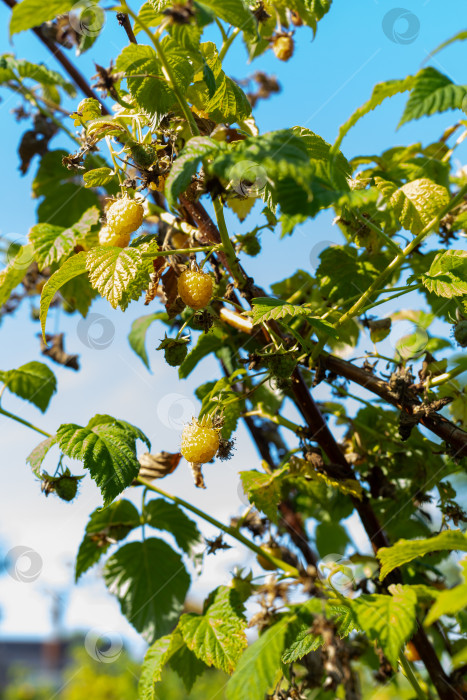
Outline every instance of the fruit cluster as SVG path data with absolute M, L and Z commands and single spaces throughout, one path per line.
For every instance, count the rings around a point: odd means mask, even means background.
M 112 202 L 106 211 L 106 225 L 102 227 L 99 233 L 99 244 L 103 246 L 111 246 L 126 247 L 129 243 L 131 234 L 139 228 L 143 222 L 144 210 L 141 203 L 128 197 L 123 197 Z

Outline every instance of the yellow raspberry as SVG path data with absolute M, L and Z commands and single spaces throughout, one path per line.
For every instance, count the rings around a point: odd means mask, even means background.
M 142 204 L 134 200 L 124 197 L 113 202 L 108 208 L 106 212 L 107 226 L 114 234 L 130 234 L 138 229 L 141 225 L 143 221 L 144 211 Z
M 192 423 L 185 426 L 183 430 L 181 442 L 181 453 L 185 459 L 189 462 L 197 464 L 204 464 L 214 458 L 219 448 L 219 431 L 212 427 L 212 423 L 209 418 L 205 417 L 200 421 L 193 419 Z
M 175 249 L 184 249 L 188 247 L 189 240 L 189 236 L 181 232 L 175 232 L 171 234 L 171 242 Z
M 213 290 L 213 282 L 211 276 L 201 271 L 188 269 L 183 272 L 178 279 L 178 293 L 184 303 L 191 308 L 195 310 L 199 310 L 205 308 L 209 303 L 211 299 Z
M 274 53 L 279 60 L 284 61 L 288 61 L 293 54 L 294 48 L 294 41 L 292 37 L 288 35 L 280 35 L 275 38 L 273 44 L 273 49 Z
M 115 246 L 123 248 L 127 246 L 130 240 L 130 233 L 117 233 L 109 228 L 108 226 L 103 226 L 100 230 L 98 236 L 99 241 L 99 245 L 104 246 Z
M 273 544 L 269 545 L 267 544 L 260 547 L 266 553 L 278 559 L 282 559 L 282 551 L 280 547 Z M 277 567 L 265 557 L 261 555 L 257 555 L 257 561 L 263 569 L 268 571 L 272 571 L 277 569 Z

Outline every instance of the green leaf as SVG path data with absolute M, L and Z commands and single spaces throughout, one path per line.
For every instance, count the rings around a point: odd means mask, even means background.
M 311 10 L 318 20 L 321 20 L 326 13 L 330 11 L 332 0 L 308 0 L 307 3 Z
M 199 4 L 209 9 L 219 18 L 234 26 L 239 28 L 243 31 L 251 33 L 256 33 L 256 23 L 252 12 L 248 9 L 247 4 L 240 0 L 225 0 L 221 3 L 217 0 L 202 0 Z
M 141 524 L 139 512 L 129 500 L 122 499 L 114 502 L 104 509 L 99 508 L 93 511 L 86 526 L 85 535 L 80 545 L 77 556 L 75 568 L 75 582 L 84 573 L 96 563 L 112 544 L 125 538 L 131 530 L 137 527 Z
M 380 105 L 385 99 L 406 91 L 411 89 L 415 80 L 414 76 L 409 76 L 402 80 L 392 80 L 376 84 L 371 95 L 370 99 L 354 112 L 350 118 L 340 127 L 337 139 L 331 150 L 336 153 L 340 147 L 343 139 L 350 129 L 364 116 Z
M 147 332 L 150 326 L 154 321 L 166 318 L 166 314 L 163 312 L 157 312 L 159 313 L 150 314 L 140 317 L 133 322 L 131 328 L 128 338 L 129 343 L 134 352 L 139 356 L 147 368 L 150 369 L 149 361 L 145 344 Z
M 188 87 L 193 80 L 194 72 L 192 61 L 188 55 L 186 48 L 182 46 L 170 36 L 165 36 L 161 43 L 165 57 L 172 70 L 175 82 L 180 90 L 185 93 Z
M 229 180 L 234 188 L 244 182 L 249 183 L 254 180 L 253 184 L 260 193 L 267 185 L 273 189 L 276 184 L 286 178 L 292 178 L 303 190 L 305 194 L 311 195 L 311 186 L 310 179 L 314 172 L 307 149 L 307 141 L 293 134 L 293 129 L 284 129 L 278 131 L 270 132 L 246 139 L 224 147 L 214 154 L 212 162 L 209 166 L 209 170 L 215 174 Z M 279 196 L 277 203 L 281 204 Z
M 313 310 L 304 305 L 296 305 L 292 304 L 268 297 L 258 297 L 251 300 L 254 308 L 249 313 L 252 317 L 254 325 L 272 320 L 277 320 L 288 317 L 306 316 L 308 322 L 314 329 L 334 338 L 339 338 L 338 333 L 329 322 L 313 317 Z
M 0 307 L 2 307 L 9 298 L 14 290 L 23 280 L 33 260 L 33 246 L 30 244 L 20 247 L 14 258 L 10 261 L 6 268 L 0 272 Z
M 50 0 L 45 3 L 41 0 L 23 0 L 13 7 L 10 23 L 10 36 L 17 33 L 36 27 L 47 21 L 55 18 L 59 15 L 67 13 L 72 7 L 74 3 L 73 0 Z
M 340 524 L 336 522 L 320 522 L 316 528 L 315 533 L 315 540 L 318 551 L 321 558 L 329 554 L 336 553 L 343 554 L 347 546 L 350 542 L 346 529 Z
M 239 419 L 245 408 L 245 404 L 244 400 L 239 398 L 237 393 L 231 389 L 232 384 L 236 382 L 244 371 L 242 370 L 237 370 L 229 377 L 223 378 L 213 383 L 208 382 L 202 387 L 198 387 L 197 396 L 202 399 L 202 404 L 199 416 L 201 417 L 212 413 L 216 411 L 221 407 L 222 411 L 223 423 L 221 431 L 221 436 L 228 441 L 235 430 Z
M 397 668 L 398 659 L 402 646 L 412 635 L 416 627 L 416 605 L 417 599 L 415 593 L 407 586 L 392 586 L 393 595 L 364 594 L 351 602 L 352 609 L 358 624 L 371 640 L 377 642 L 394 668 Z
M 249 646 L 243 654 L 232 677 L 227 684 L 226 691 L 227 700 L 256 700 L 274 692 L 276 686 L 283 674 L 281 659 L 291 629 L 289 620 L 286 616 L 279 622 L 271 626 L 260 636 L 258 640 Z
M 231 124 L 245 119 L 251 115 L 251 105 L 244 91 L 228 76 L 223 73 L 216 82 L 215 91 L 205 104 L 203 104 L 203 108 L 208 114 L 211 119 Z
M 45 328 L 47 315 L 49 307 L 56 293 L 63 285 L 79 275 L 86 273 L 86 260 L 87 252 L 81 251 L 65 261 L 61 267 L 47 280 L 42 290 L 40 304 L 40 320 L 43 337 L 45 342 Z
M 104 185 L 111 181 L 114 176 L 114 172 L 111 168 L 105 167 L 100 168 L 96 168 L 88 171 L 83 174 L 83 179 L 85 183 L 86 188 L 103 186 Z
M 183 565 L 181 557 L 164 542 L 154 537 L 140 542 L 133 542 L 122 547 L 107 561 L 104 571 L 104 580 L 109 589 L 119 600 L 122 612 L 133 626 L 150 643 L 171 631 L 175 625 L 182 610 L 186 594 L 190 584 L 190 578 Z
M 444 615 L 453 615 L 467 609 L 467 561 L 465 558 L 461 563 L 463 570 L 463 575 L 464 583 L 447 590 L 439 592 L 435 602 L 431 608 L 423 624 L 427 626 L 432 624 Z
M 230 674 L 234 671 L 243 650 L 247 645 L 245 630 L 247 623 L 244 613 L 244 608 L 238 595 L 234 589 L 225 586 L 221 586 L 209 596 L 207 608 L 202 615 L 186 614 L 181 617 L 179 627 L 185 642 L 190 650 L 201 660 L 209 666 L 213 666 Z
M 300 660 L 307 654 L 318 649 L 324 644 L 324 638 L 320 635 L 317 636 L 311 633 L 308 626 L 303 626 L 292 645 L 285 650 L 281 659 L 283 663 L 291 663 Z
M 467 252 L 463 250 L 448 250 L 438 254 L 433 261 L 427 273 L 423 274 L 421 278 L 425 287 L 430 291 L 441 297 L 450 298 L 467 295 Z
M 34 474 L 39 475 L 42 464 L 47 454 L 52 447 L 57 442 L 56 435 L 51 437 L 47 438 L 39 443 L 26 458 L 26 462 L 30 465 L 32 469 Z
M 197 545 L 202 542 L 201 535 L 196 524 L 176 505 L 168 502 L 162 499 L 153 499 L 147 503 L 145 508 L 146 522 L 150 526 L 160 530 L 165 530 L 173 535 L 179 547 L 188 555 L 192 556 Z
M 182 680 L 188 693 L 190 692 L 197 678 L 205 672 L 207 668 L 205 663 L 200 660 L 184 643 L 170 658 L 169 665 Z
M 345 605 L 328 604 L 326 607 L 326 613 L 327 617 L 333 620 L 337 628 L 338 635 L 342 639 L 348 636 L 355 628 L 355 619 L 351 608 Z
M 187 356 L 179 368 L 179 378 L 184 379 L 189 376 L 203 358 L 220 349 L 225 345 L 226 338 L 225 334 L 219 331 L 219 329 L 214 329 L 211 332 L 200 335 L 196 344 L 193 349 L 189 352 Z
M 47 365 L 36 361 L 32 361 L 21 366 L 17 369 L 5 371 L 0 371 L 0 381 L 4 383 L 7 389 L 12 393 L 24 399 L 38 407 L 43 412 L 45 412 L 53 395 L 57 389 L 57 381 L 54 374 Z
M 410 231 L 414 235 L 418 235 L 423 229 L 428 224 L 435 218 L 450 201 L 449 191 L 445 188 L 426 178 L 421 178 L 405 184 L 399 188 L 393 183 L 375 176 L 375 183 L 388 205 L 394 212 L 403 228 Z
M 258 509 L 266 514 L 272 522 L 277 523 L 279 515 L 277 507 L 281 499 L 283 480 L 286 474 L 286 469 L 277 470 L 272 474 L 264 474 L 254 470 L 250 471 L 240 472 L 240 476 L 244 490 L 250 502 L 253 502 Z
M 175 93 L 170 87 L 165 79 L 155 50 L 150 46 L 139 44 L 131 44 L 125 47 L 118 57 L 116 63 L 116 70 L 126 73 L 128 89 L 131 96 L 148 116 L 152 117 L 155 125 L 169 111 L 176 101 Z M 133 75 L 148 75 L 148 77 L 130 77 Z
M 167 30 L 174 42 L 180 46 L 196 60 L 202 60 L 199 46 L 202 33 L 202 28 L 194 24 L 184 24 L 172 23 L 167 26 Z
M 40 221 L 64 227 L 71 227 L 87 209 L 98 204 L 97 195 L 93 192 L 82 187 L 82 185 L 75 182 L 56 182 L 51 190 L 47 194 L 37 209 L 37 217 Z
M 138 300 L 144 291 L 148 289 L 150 282 L 150 274 L 154 272 L 153 260 L 157 255 L 159 248 L 156 240 L 153 238 L 138 244 L 138 239 L 130 243 L 128 250 L 137 250 L 140 257 L 138 262 L 137 273 L 134 279 L 129 281 L 128 286 L 123 291 L 122 296 L 118 304 L 120 308 L 124 311 L 132 300 Z M 166 317 L 165 312 L 162 317 Z
M 199 137 L 191 138 L 172 166 L 169 176 L 165 184 L 165 192 L 169 205 L 175 207 L 179 195 L 186 190 L 198 168 L 201 162 L 202 158 L 210 155 L 221 148 L 220 143 L 209 137 Z
M 448 77 L 432 67 L 428 67 L 419 71 L 414 79 L 410 95 L 398 127 L 405 123 L 426 116 L 452 109 L 462 109 L 463 101 L 467 93 L 467 89 L 463 86 L 455 85 Z
M 61 74 L 56 71 L 48 69 L 44 65 L 32 63 L 23 59 L 18 59 L 11 55 L 4 54 L 1 58 L 0 79 L 0 84 L 9 80 L 13 80 L 18 74 L 21 78 L 32 79 L 44 86 L 50 88 L 57 86 L 61 87 L 71 96 L 76 96 L 76 89 L 74 85 L 66 80 Z
M 135 440 L 144 436 L 138 429 L 125 422 L 106 416 L 97 416 L 84 427 L 74 424 L 62 424 L 57 432 L 59 445 L 64 454 L 72 458 L 81 460 L 101 490 L 104 500 L 106 506 L 128 486 L 132 483 L 138 474 L 140 466 L 136 456 Z
M 41 224 L 39 223 L 31 228 L 29 232 L 29 239 L 34 248 L 35 257 L 41 269 L 49 266 L 71 252 L 76 244 L 76 233 L 71 229 L 65 229 L 61 227 L 48 224 Z
M 378 550 L 377 556 L 381 564 L 380 580 L 383 580 L 392 570 L 417 558 L 422 557 L 429 553 L 448 550 L 467 551 L 467 536 L 459 530 L 446 530 L 435 536 L 428 539 L 410 540 L 401 539 L 391 547 L 383 547 Z
M 141 262 L 141 255 L 137 248 L 121 248 L 113 246 L 99 246 L 87 252 L 86 266 L 91 284 L 99 293 L 109 301 L 112 307 L 116 308 L 123 295 L 137 275 L 138 267 Z
M 352 170 L 350 164 L 340 151 L 335 154 L 331 164 L 331 145 L 318 135 L 309 129 L 297 126 L 291 129 L 292 134 L 301 140 L 313 165 L 315 176 L 331 184 L 333 182 L 343 189 L 348 189 L 347 179 L 350 177 Z
M 162 672 L 166 664 L 170 658 L 180 647 L 185 646 L 181 634 L 175 633 L 157 639 L 147 650 L 141 669 L 141 673 L 138 688 L 138 694 L 139 700 L 157 700 L 157 696 L 155 692 L 155 684 L 162 679 Z
M 71 227 L 65 228 L 45 223 L 40 223 L 32 227 L 29 232 L 29 239 L 34 248 L 34 254 L 37 261 L 42 269 L 59 261 L 70 253 L 77 244 L 85 238 L 93 226 L 97 224 L 99 220 L 100 213 L 97 207 L 91 207 L 82 215 L 78 222 Z

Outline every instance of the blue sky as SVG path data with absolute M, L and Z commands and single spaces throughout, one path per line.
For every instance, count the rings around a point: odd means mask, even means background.
M 319 26 L 315 41 L 309 29 L 298 30 L 295 57 L 288 64 L 277 61 L 271 51 L 247 67 L 242 43 L 238 38 L 227 58 L 226 71 L 238 80 L 259 69 L 276 75 L 282 87 L 281 94 L 258 104 L 255 114 L 261 132 L 297 125 L 307 126 L 330 142 L 335 140 L 340 124 L 368 98 L 375 83 L 417 72 L 434 46 L 464 28 L 465 0 L 452 0 L 441 8 L 441 2 L 404 0 L 404 8 L 418 18 L 419 34 L 407 46 L 394 42 L 382 31 L 383 18 L 395 7 L 392 2 L 334 0 L 332 10 Z M 8 576 L 0 577 L 0 636 L 50 634 L 49 591 L 66 590 L 69 602 L 64 622 L 66 630 L 96 627 L 103 632 L 112 630 L 136 642 L 137 636 L 117 611 L 118 606 L 106 592 L 95 571 L 87 575 L 76 589 L 71 587 L 73 560 L 90 511 L 101 504 L 99 493 L 89 478 L 84 481 L 79 499 L 72 505 L 41 495 L 38 482 L 31 476 L 24 459 L 41 437 L 3 418 L 0 422 L 2 434 L 0 512 L 0 545 L 6 551 L 19 544 L 37 549 L 43 561 L 42 573 L 34 583 L 21 583 Z M 12 396 L 5 396 L 4 405 L 53 433 L 62 422 L 87 422 L 93 413 L 109 413 L 140 426 L 153 441 L 153 451 L 178 449 L 181 425 L 199 410 L 192 392 L 199 384 L 220 374 L 214 360 L 203 361 L 196 378 L 179 382 L 176 369 L 169 368 L 154 349 L 165 330 L 155 323 L 147 334 L 152 373 L 148 373 L 125 339 L 133 319 L 156 309 L 134 302 L 124 315 L 99 301 L 91 309 L 110 320 L 116 332 L 112 343 L 103 350 L 84 346 L 78 334 L 78 317 L 52 313 L 49 328 L 66 331 L 66 349 L 80 354 L 81 370 L 78 374 L 51 364 L 59 380 L 59 392 L 45 416 Z M 16 147 L 26 122 L 15 124 L 9 111 L 19 102 L 3 89 L 0 109 L 2 165 L 0 183 L 4 203 L 0 214 L 0 235 L 24 240 L 34 222 L 37 202 L 29 197 L 36 162 L 25 177 L 19 176 Z M 417 142 L 427 145 L 463 115 L 450 112 L 408 124 L 395 131 L 407 97 L 395 97 L 362 120 L 345 139 L 342 148 L 346 157 L 379 152 L 392 146 Z M 263 256 L 245 259 L 246 270 L 264 287 L 293 273 L 298 266 L 310 272 L 324 241 L 340 242 L 340 234 L 328 212 L 300 227 L 291 239 L 281 240 L 277 234 L 263 233 Z M 225 522 L 243 506 L 238 490 L 238 471 L 259 467 L 259 458 L 243 427 L 238 427 L 235 457 L 229 462 L 206 466 L 207 492 L 196 491 L 185 463 L 162 486 L 189 500 Z M 26 306 L 13 317 L 6 318 L 1 329 L 0 369 L 10 369 L 33 359 L 48 362 L 38 354 L 37 325 L 31 324 Z M 126 44 L 126 37 L 110 12 L 104 32 L 90 52 L 75 61 L 86 77 L 95 74 L 93 60 L 106 66 Z M 17 35 L 11 45 L 7 37 L 8 9 L 1 3 L 2 50 L 58 70 L 59 66 L 30 32 Z M 248 566 L 254 563 L 248 553 L 236 548 L 210 558 L 204 575 L 194 583 L 193 594 L 198 596 L 227 579 L 232 566 L 239 561 Z M 456 82 L 465 84 L 465 45 L 455 44 L 429 62 Z M 249 230 L 228 214 L 228 225 L 236 232 Z M 355 523 L 351 532 L 363 549 L 366 541 Z M 51 147 L 69 147 L 65 139 L 57 136 Z M 210 526 L 201 525 L 208 537 L 218 533 Z M 217 30 L 208 30 L 208 38 L 218 40 Z M 130 497 L 139 505 L 140 494 L 131 492 Z M 465 147 L 456 156 L 465 160 Z M 69 101 L 70 111 L 76 107 L 77 102 Z M 396 29 L 404 34 L 404 21 Z

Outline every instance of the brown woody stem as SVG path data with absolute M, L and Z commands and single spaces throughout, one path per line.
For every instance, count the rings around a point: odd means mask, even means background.
M 83 94 L 90 98 L 96 99 L 100 102 L 102 109 L 102 113 L 107 115 L 111 113 L 90 86 L 84 77 L 69 60 L 57 46 L 54 41 L 47 37 L 40 26 L 32 28 L 32 30 L 49 50 L 66 71 L 73 81 L 79 88 Z M 2 0 L 6 5 L 12 9 L 17 4 L 16 0 Z

